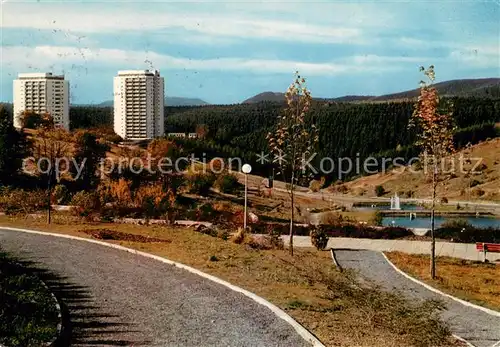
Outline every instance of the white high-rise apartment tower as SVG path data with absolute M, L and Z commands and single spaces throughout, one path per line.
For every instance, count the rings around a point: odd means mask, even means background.
M 64 75 L 54 75 L 51 73 L 19 73 L 18 79 L 14 80 L 13 85 L 14 121 L 14 125 L 17 129 L 22 127 L 22 121 L 20 116 L 23 111 L 31 111 L 39 114 L 48 113 L 53 117 L 55 125 L 69 130 L 70 125 L 69 114 L 69 82 L 64 80 Z
M 164 78 L 160 77 L 159 71 L 139 70 L 118 71 L 118 75 L 114 79 L 114 131 L 124 139 L 138 140 L 143 139 L 149 139 L 164 135 Z

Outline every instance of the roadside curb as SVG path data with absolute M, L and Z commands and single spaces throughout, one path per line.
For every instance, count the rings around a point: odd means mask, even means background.
M 453 337 L 458 340 L 466 344 L 467 346 L 468 347 L 477 347 L 463 338 L 457 335 L 453 334 L 452 335 Z
M 333 249 L 332 247 L 330 250 L 332 260 L 334 264 L 340 272 L 343 272 L 343 269 L 337 260 L 335 253 L 334 247 Z
M 413 277 L 401 270 L 394 264 L 387 257 L 384 252 L 380 252 L 388 263 L 399 273 L 408 279 L 420 285 L 433 292 L 449 298 L 466 306 L 480 310 L 484 312 L 493 316 L 500 317 L 500 312 L 480 306 L 458 298 L 451 295 L 443 292 L 417 279 Z
M 88 242 L 128 252 L 132 254 L 139 255 L 171 265 L 197 275 L 224 286 L 234 291 L 242 294 L 251 299 L 259 304 L 264 306 L 271 310 L 276 316 L 282 319 L 292 326 L 294 329 L 302 338 L 313 346 L 318 347 L 325 347 L 320 340 L 284 311 L 263 298 L 251 292 L 232 284 L 212 275 L 203 272 L 187 265 L 170 260 L 166 258 L 129 248 L 119 245 L 91 239 L 68 235 L 45 232 L 33 230 L 0 226 L 1 229 L 40 235 L 57 237 Z
M 56 333 L 52 340 L 45 343 L 44 342 L 44 346 L 51 347 L 56 346 L 56 344 L 59 340 L 62 335 L 63 327 L 62 311 L 61 306 L 59 301 L 55 295 L 50 289 L 46 283 L 43 280 L 39 279 L 42 284 L 47 290 L 50 294 L 54 302 L 54 306 L 56 307 L 58 314 L 58 321 L 56 329 Z
M 420 285 L 433 292 L 446 297 L 462 304 L 465 306 L 477 309 L 482 311 L 493 316 L 500 317 L 500 312 L 495 311 L 478 305 L 473 304 L 464 300 L 457 298 L 449 294 L 447 294 L 419 280 L 413 277 L 401 270 L 393 263 L 389 259 L 384 252 L 380 252 L 388 263 L 390 265 L 400 274 L 406 278 Z M 452 334 L 454 338 L 464 343 L 469 347 L 477 347 L 458 335 Z

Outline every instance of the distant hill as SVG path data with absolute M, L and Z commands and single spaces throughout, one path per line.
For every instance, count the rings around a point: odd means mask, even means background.
M 198 106 L 209 105 L 209 103 L 201 99 L 197 98 L 172 97 L 167 96 L 165 99 L 165 104 L 168 106 Z
M 458 96 L 465 97 L 469 96 L 491 98 L 500 98 L 500 78 L 485 78 L 483 79 L 463 79 L 446 81 L 434 84 L 441 96 Z M 378 96 L 349 95 L 336 98 L 324 99 L 319 100 L 339 102 L 370 102 L 412 99 L 419 95 L 419 89 L 417 88 L 412 90 L 396 93 Z M 268 91 L 256 95 L 242 102 L 245 103 L 255 103 L 265 101 L 284 101 L 284 93 L 277 93 Z
M 268 91 L 256 95 L 242 102 L 244 104 L 252 103 L 256 103 L 265 101 L 276 102 L 281 102 L 285 100 L 285 93 L 277 92 L 272 92 Z
M 469 96 L 482 97 L 500 97 L 500 78 L 487 78 L 483 79 L 467 79 L 453 80 L 441 82 L 434 85 L 441 96 L 458 96 L 465 97 Z M 371 101 L 382 101 L 402 99 L 409 99 L 416 98 L 419 94 L 419 89 L 417 88 L 412 90 L 403 92 L 379 96 L 368 99 Z
M 264 92 L 256 95 L 244 101 L 243 100 L 243 104 L 256 103 L 265 101 L 270 102 L 281 102 L 285 100 L 285 93 L 276 92 L 272 92 L 268 91 L 269 92 Z M 326 99 L 324 98 L 314 98 L 314 100 L 323 101 L 351 102 L 352 101 L 362 101 L 374 98 L 374 96 L 364 96 L 352 95 L 342 96 L 344 97 Z
M 194 98 L 174 97 L 167 97 L 169 96 L 165 97 L 165 102 L 166 106 L 197 106 L 210 105 L 207 102 L 198 98 Z M 101 103 L 96 106 L 104 107 L 108 107 L 113 106 L 113 100 L 109 100 Z

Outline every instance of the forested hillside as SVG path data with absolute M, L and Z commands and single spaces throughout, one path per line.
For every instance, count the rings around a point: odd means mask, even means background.
M 434 86 L 442 97 L 470 97 L 493 98 L 500 98 L 500 78 L 485 78 L 481 79 L 464 79 L 445 81 L 434 84 Z M 413 89 L 413 90 L 370 98 L 369 101 L 381 101 L 416 98 L 420 94 L 420 89 Z
M 414 106 L 413 102 L 346 103 L 332 103 L 321 101 L 314 101 L 310 112 L 309 121 L 314 121 L 320 129 L 318 157 L 326 156 L 336 160 L 340 157 L 360 158 L 362 160 L 368 156 L 383 157 L 399 157 L 410 158 L 418 153 L 412 145 L 415 139 L 413 131 L 408 130 L 408 121 L 413 111 Z M 208 158 L 212 156 L 233 157 L 237 156 L 254 164 L 259 173 L 266 174 L 270 168 L 259 165 L 256 161 L 256 153 L 267 152 L 266 134 L 271 131 L 283 109 L 284 104 L 277 102 L 262 102 L 260 103 L 195 107 L 165 107 L 165 132 L 193 132 L 198 127 L 203 127 L 207 133 L 203 140 L 184 140 L 182 145 L 200 156 L 205 152 Z M 498 135 L 493 123 L 500 122 L 500 99 L 478 98 L 451 98 L 456 126 L 455 141 L 458 147 L 463 146 L 469 142 L 476 143 Z M 72 128 L 86 128 L 104 126 L 112 126 L 113 112 L 111 107 L 80 107 L 71 107 L 70 115 Z M 335 177 L 337 174 L 335 170 L 330 176 Z
M 332 103 L 315 102 L 311 110 L 310 120 L 314 119 L 320 129 L 320 149 L 323 154 L 333 157 L 342 156 L 354 156 L 358 154 L 362 157 L 372 154 L 396 149 L 399 145 L 403 150 L 414 142 L 414 134 L 407 129 L 408 121 L 413 111 L 413 102 L 395 102 L 371 104 Z M 266 150 L 265 134 L 272 128 L 283 107 L 281 103 L 267 103 L 226 106 L 211 106 L 200 108 L 193 108 L 178 114 L 174 108 L 166 118 L 166 128 L 167 132 L 193 131 L 197 125 L 205 125 L 208 129 L 208 138 L 220 144 L 229 144 L 236 147 L 258 151 Z M 492 124 L 500 120 L 500 100 L 465 98 L 452 98 L 455 123 L 459 130 L 457 139 L 461 143 L 469 140 L 480 141 L 482 132 L 478 129 L 484 129 L 484 136 L 491 137 Z

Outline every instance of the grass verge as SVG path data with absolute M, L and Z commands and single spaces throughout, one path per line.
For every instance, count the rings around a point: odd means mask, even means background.
M 492 263 L 486 263 L 446 257 L 438 257 L 436 265 L 437 277 L 434 281 L 431 279 L 429 273 L 429 265 L 430 259 L 428 255 L 413 255 L 397 252 L 387 252 L 386 254 L 391 261 L 400 269 L 434 287 L 454 296 L 495 310 L 500 311 L 500 266 Z
M 183 228 L 173 228 L 162 226 L 146 226 L 110 224 L 67 224 L 55 215 L 54 224 L 49 227 L 41 220 L 0 217 L 0 225 L 27 228 L 86 237 L 91 237 L 91 233 L 82 230 L 103 229 L 114 230 L 129 234 L 171 241 L 167 242 L 139 242 L 116 240 L 107 241 L 165 257 L 189 265 L 251 291 L 277 305 L 312 332 L 327 346 L 456 346 L 457 342 L 451 338 L 448 328 L 438 319 L 439 303 L 431 302 L 416 305 L 405 300 L 399 295 L 384 292 L 377 287 L 359 283 L 356 275 L 348 271 L 340 273 L 333 265 L 328 252 L 322 252 L 311 249 L 297 249 L 292 258 L 286 250 L 259 250 Z
M 53 298 L 50 293 L 37 276 L 30 273 L 29 270 L 16 263 L 5 254 L 0 252 L 0 345 L 12 347 L 25 347 L 40 346 L 45 342 L 52 340 L 57 332 L 58 314 Z

